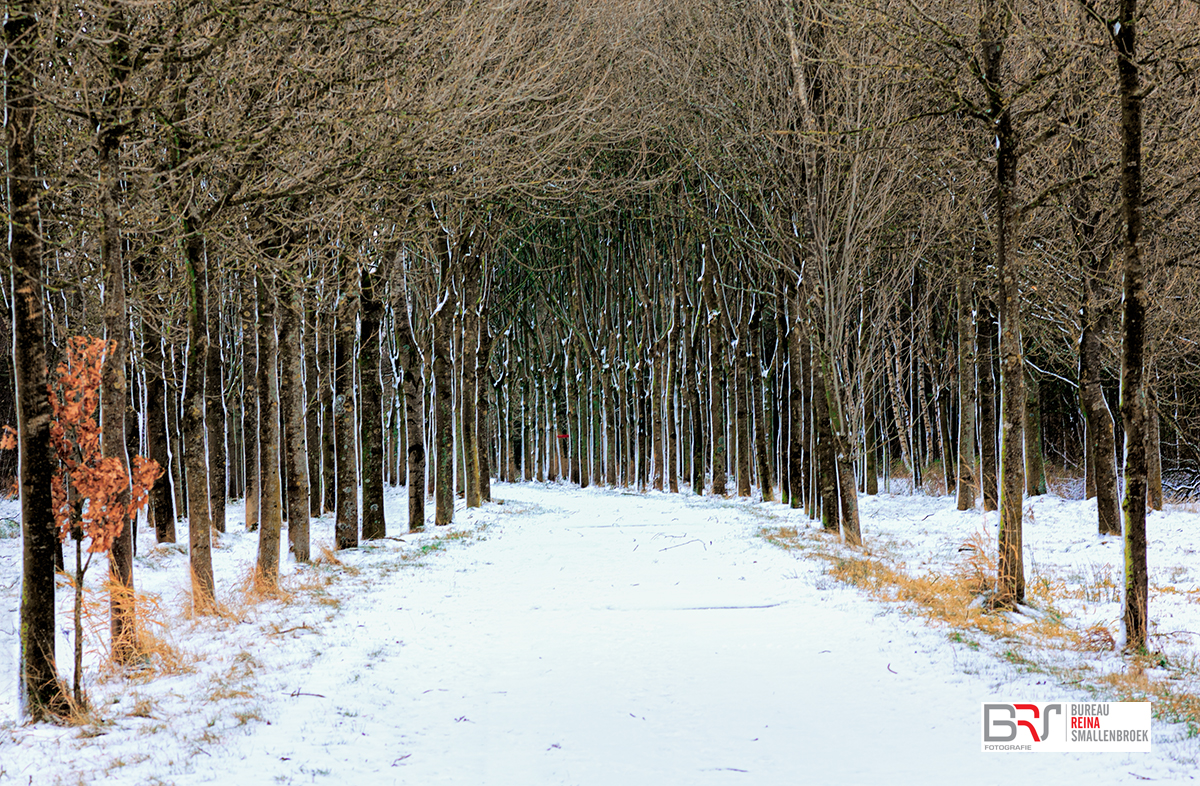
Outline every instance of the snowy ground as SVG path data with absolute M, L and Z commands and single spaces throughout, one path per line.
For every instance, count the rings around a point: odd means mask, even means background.
M 493 491 L 503 503 L 459 514 L 452 530 L 392 539 L 338 555 L 343 565 L 285 566 L 291 600 L 245 605 L 235 589 L 253 564 L 257 536 L 242 531 L 237 507 L 215 556 L 219 591 L 232 610 L 226 619 L 183 620 L 186 555 L 176 548 L 156 547 L 145 532 L 135 570 L 139 590 L 159 595 L 172 621 L 168 636 L 191 660 L 189 671 L 153 678 L 106 679 L 91 669 L 86 680 L 100 721 L 79 729 L 15 724 L 15 634 L 19 585 L 19 538 L 0 539 L 0 783 L 109 783 L 600 784 L 1009 783 L 1025 777 L 1102 783 L 1191 778 L 1200 759 L 1200 742 L 1183 724 L 1155 723 L 1153 754 L 982 754 L 979 750 L 981 701 L 1094 698 L 998 655 L 1004 645 L 952 643 L 947 631 L 829 578 L 827 561 L 770 544 L 757 535 L 762 527 L 812 526 L 795 511 L 771 504 L 554 486 L 500 484 Z M 1121 563 L 1121 542 L 1096 538 L 1090 505 L 1046 496 L 1033 502 L 1025 539 L 1029 580 L 1085 584 L 1097 590 L 1070 606 L 1073 624 L 1114 623 L 1120 611 L 1103 578 Z M 1150 516 L 1153 613 L 1159 643 L 1177 662 L 1195 652 L 1200 628 L 1200 514 L 1178 510 Z M 862 497 L 864 537 L 905 559 L 911 570 L 938 570 L 961 557 L 960 546 L 976 531 L 994 532 L 994 514 L 958 513 L 946 497 Z M 63 613 L 60 667 L 69 671 L 69 614 Z M 390 525 L 404 521 L 402 490 L 388 498 Z M 1116 655 L 1089 655 L 1112 670 L 1123 667 Z M 312 530 L 330 538 L 333 522 L 322 518 Z

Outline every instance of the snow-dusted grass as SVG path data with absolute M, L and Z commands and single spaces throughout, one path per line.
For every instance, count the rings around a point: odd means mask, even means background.
M 1192 776 L 1200 751 L 1185 703 L 1154 723 L 1154 754 L 990 755 L 979 754 L 980 702 L 991 698 L 1036 700 L 1134 696 L 1147 685 L 1172 684 L 1181 695 L 1192 685 L 1200 612 L 1200 514 L 1179 508 L 1150 516 L 1153 643 L 1166 660 L 1130 662 L 1086 637 L 1100 628 L 1118 635 L 1121 543 L 1094 535 L 1094 505 L 1046 496 L 1029 502 L 1025 565 L 1034 615 L 982 615 L 959 596 L 946 615 L 924 612 L 922 594 L 950 579 L 969 589 L 984 582 L 996 514 L 958 513 L 948 497 L 861 497 L 865 551 L 849 551 L 817 531 L 801 512 L 766 503 L 535 484 L 500 485 L 493 492 L 503 503 L 458 513 L 454 527 L 331 552 L 332 519 L 317 520 L 313 565 L 283 564 L 280 596 L 257 599 L 248 581 L 258 537 L 241 529 L 241 506 L 233 505 L 214 557 L 222 615 L 194 618 L 187 614 L 186 556 L 178 546 L 154 546 L 152 532 L 140 532 L 135 579 L 162 650 L 132 672 L 116 674 L 103 667 L 102 628 L 90 641 L 86 681 L 94 716 L 79 728 L 15 723 L 16 615 L 19 591 L 19 538 L 0 539 L 0 669 L 0 783 L 419 783 L 423 784 L 998 783 L 1030 778 L 1108 783 Z M 59 663 L 70 670 L 69 590 L 62 588 Z M 405 518 L 403 489 L 389 494 L 387 512 L 393 531 Z
M 764 527 L 759 534 L 784 549 L 798 549 L 827 562 L 827 574 L 883 600 L 902 603 L 907 612 L 945 630 L 950 641 L 985 649 L 1023 669 L 1087 691 L 1099 700 L 1154 701 L 1156 719 L 1179 726 L 1178 733 L 1191 738 L 1200 732 L 1200 671 L 1196 646 L 1200 641 L 1200 591 L 1184 559 L 1158 566 L 1150 586 L 1154 619 L 1150 655 L 1123 657 L 1115 652 L 1121 640 L 1121 539 L 1099 537 L 1080 529 L 1094 521 L 1095 503 L 1069 502 L 1046 495 L 1027 502 L 1025 526 L 1027 603 L 1016 613 L 991 613 L 986 609 L 996 570 L 996 513 L 956 512 L 945 498 L 916 497 L 863 499 L 864 516 L 876 529 L 862 549 L 849 549 L 819 529 L 799 529 L 793 526 Z M 1196 554 L 1200 520 L 1189 507 L 1172 506 L 1165 514 L 1152 513 L 1151 526 L 1159 557 Z

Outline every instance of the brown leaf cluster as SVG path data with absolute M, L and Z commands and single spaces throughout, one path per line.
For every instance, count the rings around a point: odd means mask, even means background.
M 132 479 L 120 457 L 102 455 L 99 412 L 101 369 L 106 353 L 113 351 L 115 344 L 98 338 L 79 336 L 69 339 L 66 360 L 56 368 L 56 380 L 48 387 L 52 410 L 51 443 L 61 465 L 52 485 L 52 500 L 61 540 L 70 535 L 91 540 L 87 551 L 94 553 L 107 552 L 126 524 L 147 502 L 150 488 L 162 472 L 157 462 L 140 456 L 134 457 Z

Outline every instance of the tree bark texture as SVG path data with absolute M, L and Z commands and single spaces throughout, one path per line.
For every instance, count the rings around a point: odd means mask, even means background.
M 256 276 L 258 309 L 257 326 L 259 353 L 257 388 L 259 393 L 260 433 L 260 519 L 257 564 L 257 578 L 262 588 L 272 590 L 277 587 L 282 523 L 282 502 L 281 498 L 279 400 L 278 376 L 276 372 L 277 342 L 275 330 L 273 295 L 261 274 Z
M 466 489 L 466 504 L 467 508 L 480 507 L 482 503 L 482 490 L 480 474 L 480 458 L 478 408 L 478 376 L 480 311 L 483 305 L 480 299 L 483 270 L 483 257 L 475 249 L 464 258 L 463 327 L 463 344 L 461 352 L 462 382 L 462 407 L 461 411 Z
M 384 509 L 384 483 L 383 474 L 385 461 L 383 441 L 382 384 L 380 373 L 381 350 L 380 339 L 380 327 L 383 315 L 383 306 L 377 292 L 373 273 L 366 268 L 361 275 L 361 345 L 357 356 L 359 361 L 361 406 L 362 518 L 362 536 L 364 540 L 381 539 L 387 536 Z
M 408 497 L 408 531 L 413 532 L 423 531 L 425 523 L 425 483 L 426 465 L 424 404 L 425 396 L 421 359 L 411 328 L 406 292 L 402 286 L 397 293 L 395 328 L 400 368 L 400 382 L 403 387 L 406 424 L 407 443 L 405 447 Z
M 210 302 L 208 323 L 209 339 L 209 350 L 206 362 L 205 391 L 205 418 L 207 431 L 209 464 L 209 481 L 208 496 L 211 521 L 216 532 L 226 532 L 227 471 L 226 428 L 226 416 L 224 399 L 220 342 L 220 317 L 219 302 Z M 208 288 L 209 293 L 221 291 L 214 284 L 211 273 Z
M 338 306 L 334 331 L 333 369 L 334 383 L 334 410 L 333 421 L 335 446 L 337 491 L 335 525 L 336 549 L 357 548 L 359 540 L 359 521 L 358 498 L 359 485 L 354 380 L 355 363 L 354 359 L 359 303 L 358 293 L 352 290 L 343 293 Z M 343 257 L 341 268 L 343 282 L 349 282 L 349 269 Z
M 303 383 L 305 370 L 299 329 L 303 314 L 303 289 L 299 286 L 290 286 L 278 309 L 280 366 L 279 395 L 284 437 L 283 454 L 288 471 L 287 478 L 287 531 L 290 550 L 297 562 L 308 562 L 310 558 L 310 459 L 306 444 L 306 409 Z
M 8 246 L 12 268 L 13 356 L 16 387 L 20 501 L 22 521 L 22 572 L 19 645 L 19 703 L 21 714 L 40 721 L 66 712 L 66 695 L 57 674 L 55 654 L 55 555 L 58 545 L 58 529 L 52 513 L 51 487 L 55 464 L 50 445 L 51 406 L 46 392 L 48 380 L 43 323 L 42 262 L 43 247 L 40 233 L 35 130 L 38 101 L 36 97 L 34 64 L 41 2 L 11 3 L 4 21 L 5 121 L 7 164 L 6 172 L 9 218 Z
M 243 420 L 242 424 L 246 486 L 245 493 L 245 526 L 248 531 L 256 531 L 259 525 L 260 485 L 260 430 L 258 376 L 259 356 L 255 290 L 250 279 L 246 277 L 242 294 L 241 315 L 243 341 L 242 345 L 243 357 L 242 367 L 243 385 Z
M 452 352 L 452 334 L 456 304 L 456 294 L 449 274 L 450 268 L 448 257 L 443 263 L 443 284 L 442 301 L 433 315 L 433 374 L 435 390 L 435 525 L 444 526 L 452 523 L 454 511 L 454 429 L 452 377 L 453 373 Z
M 1026 393 L 1025 442 L 1024 451 L 1025 455 L 1026 493 L 1030 496 L 1047 494 L 1047 484 L 1045 470 L 1043 446 L 1040 383 L 1027 367 L 1026 372 Z
M 1022 546 L 1023 503 L 1025 490 L 1024 446 L 1025 372 L 1022 354 L 1020 312 L 1020 258 L 1016 252 L 1018 210 L 1014 203 L 1017 180 L 1018 147 L 1008 97 L 1000 92 L 1002 62 L 1009 11 L 1001 0 L 989 0 L 985 5 L 980 30 L 989 117 L 997 145 L 994 194 L 996 223 L 995 256 L 999 280 L 998 301 L 1000 336 L 1001 384 L 999 510 L 998 576 L 995 602 L 1000 608 L 1024 601 L 1025 591 Z
M 996 437 L 997 433 L 995 397 L 994 354 L 995 326 L 994 317 L 986 298 L 981 297 L 979 304 L 979 314 L 977 322 L 977 376 L 979 411 L 980 482 L 982 487 L 983 507 L 985 511 L 995 511 L 998 507 L 997 464 L 998 458 Z
M 1148 627 L 1148 581 L 1146 527 L 1147 473 L 1146 445 L 1145 326 L 1148 303 L 1144 266 L 1140 253 L 1142 222 L 1142 97 L 1139 65 L 1136 59 L 1136 38 L 1137 0 L 1119 0 L 1117 19 L 1110 29 L 1117 51 L 1118 93 L 1121 112 L 1121 195 L 1123 219 L 1121 389 L 1120 407 L 1125 434 L 1125 494 L 1123 502 L 1125 559 L 1123 617 L 1124 646 L 1127 651 L 1144 651 L 1147 645 Z

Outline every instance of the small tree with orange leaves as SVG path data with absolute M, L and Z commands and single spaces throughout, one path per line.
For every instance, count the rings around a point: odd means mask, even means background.
M 66 361 L 59 365 L 49 390 L 52 411 L 51 444 L 59 460 L 59 469 L 53 479 L 52 499 L 61 541 L 70 536 L 75 543 L 74 608 L 75 633 L 73 694 L 77 707 L 83 704 L 81 686 L 83 580 L 94 554 L 108 552 L 124 527 L 145 505 L 154 482 L 162 473 L 158 463 L 137 455 L 133 460 L 130 478 L 120 458 L 102 456 L 99 417 L 101 369 L 105 354 L 113 350 L 114 343 L 91 337 L 74 337 L 68 341 Z M 15 447 L 15 433 L 7 426 L 2 445 L 7 448 Z M 128 505 L 119 500 L 124 489 L 130 489 Z M 82 541 L 89 539 L 86 562 L 82 556 Z M 131 647 L 133 642 L 113 642 L 112 647 Z

